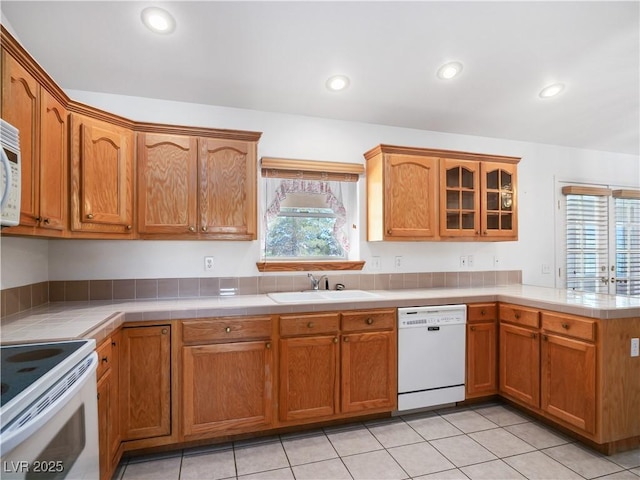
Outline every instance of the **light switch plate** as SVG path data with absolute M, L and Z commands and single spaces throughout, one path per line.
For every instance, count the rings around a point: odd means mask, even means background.
M 636 357 L 640 356 L 640 339 L 638 338 L 632 338 L 631 341 L 631 357 Z

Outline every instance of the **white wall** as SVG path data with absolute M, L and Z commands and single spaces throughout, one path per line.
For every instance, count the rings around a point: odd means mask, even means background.
M 133 120 L 264 132 L 258 146 L 258 157 L 265 156 L 364 163 L 362 153 L 381 143 L 456 150 L 523 157 L 519 167 L 519 242 L 433 243 L 425 242 L 381 243 L 367 242 L 364 226 L 364 184 L 360 181 L 360 257 L 368 262 L 372 256 L 381 256 L 382 273 L 398 272 L 393 265 L 395 255 L 403 256 L 402 272 L 460 270 L 460 255 L 474 255 L 474 267 L 467 270 L 523 269 L 523 283 L 554 286 L 554 275 L 540 273 L 543 262 L 554 267 L 554 178 L 607 182 L 640 187 L 640 162 L 639 157 L 490 138 L 467 136 L 359 123 L 157 100 L 78 91 L 67 91 L 71 98 L 123 116 Z M 250 276 L 258 274 L 255 265 L 260 256 L 259 242 L 212 242 L 51 240 L 49 244 L 49 280 L 180 277 L 204 277 L 203 256 L 212 254 L 215 258 L 214 276 Z M 5 250 L 12 252 L 21 241 L 5 243 L 3 238 L 3 289 L 7 275 L 10 286 L 24 284 L 4 268 Z M 494 257 L 499 258 L 499 266 L 494 268 Z M 371 272 L 369 263 L 364 272 Z
M 49 243 L 47 240 L 31 238 L 5 237 L 0 238 L 0 288 L 3 289 L 35 283 L 41 282 L 49 280 Z

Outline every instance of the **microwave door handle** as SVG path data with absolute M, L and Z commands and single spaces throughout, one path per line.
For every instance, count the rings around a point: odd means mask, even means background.
M 0 148 L 0 155 L 2 163 L 2 167 L 5 173 L 5 183 L 3 186 L 3 193 L 2 198 L 0 201 L 0 208 L 4 209 L 9 198 L 12 181 L 12 177 L 10 165 L 9 160 L 3 148 Z
M 90 380 L 95 373 L 98 361 L 97 353 L 95 351 L 90 355 L 91 359 L 89 364 L 84 372 L 71 387 L 40 412 L 36 413 L 22 425 L 18 425 L 20 419 L 22 415 L 19 416 L 1 432 L 0 441 L 0 453 L 3 457 L 48 422 L 55 414 L 59 412 L 76 393 L 85 386 L 87 380 Z M 71 375 L 71 371 L 53 387 L 49 392 L 54 389 L 61 383 L 66 383 Z M 28 408 L 35 410 L 34 406 L 39 402 L 36 402 Z

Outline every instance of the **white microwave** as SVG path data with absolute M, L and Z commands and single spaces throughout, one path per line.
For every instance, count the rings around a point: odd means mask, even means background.
M 0 119 L 0 158 L 2 165 L 2 181 L 0 185 L 0 198 L 1 226 L 14 226 L 19 224 L 20 217 L 21 195 L 21 164 L 20 153 L 19 130 L 2 119 Z

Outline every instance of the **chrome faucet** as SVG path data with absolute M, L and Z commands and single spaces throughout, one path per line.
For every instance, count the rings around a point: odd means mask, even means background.
M 319 286 L 322 279 L 327 279 L 325 286 L 325 289 L 328 289 L 328 279 L 327 275 L 322 275 L 320 278 L 316 279 L 313 275 L 312 273 L 308 273 L 308 276 L 311 282 L 311 286 L 312 290 L 319 290 Z

